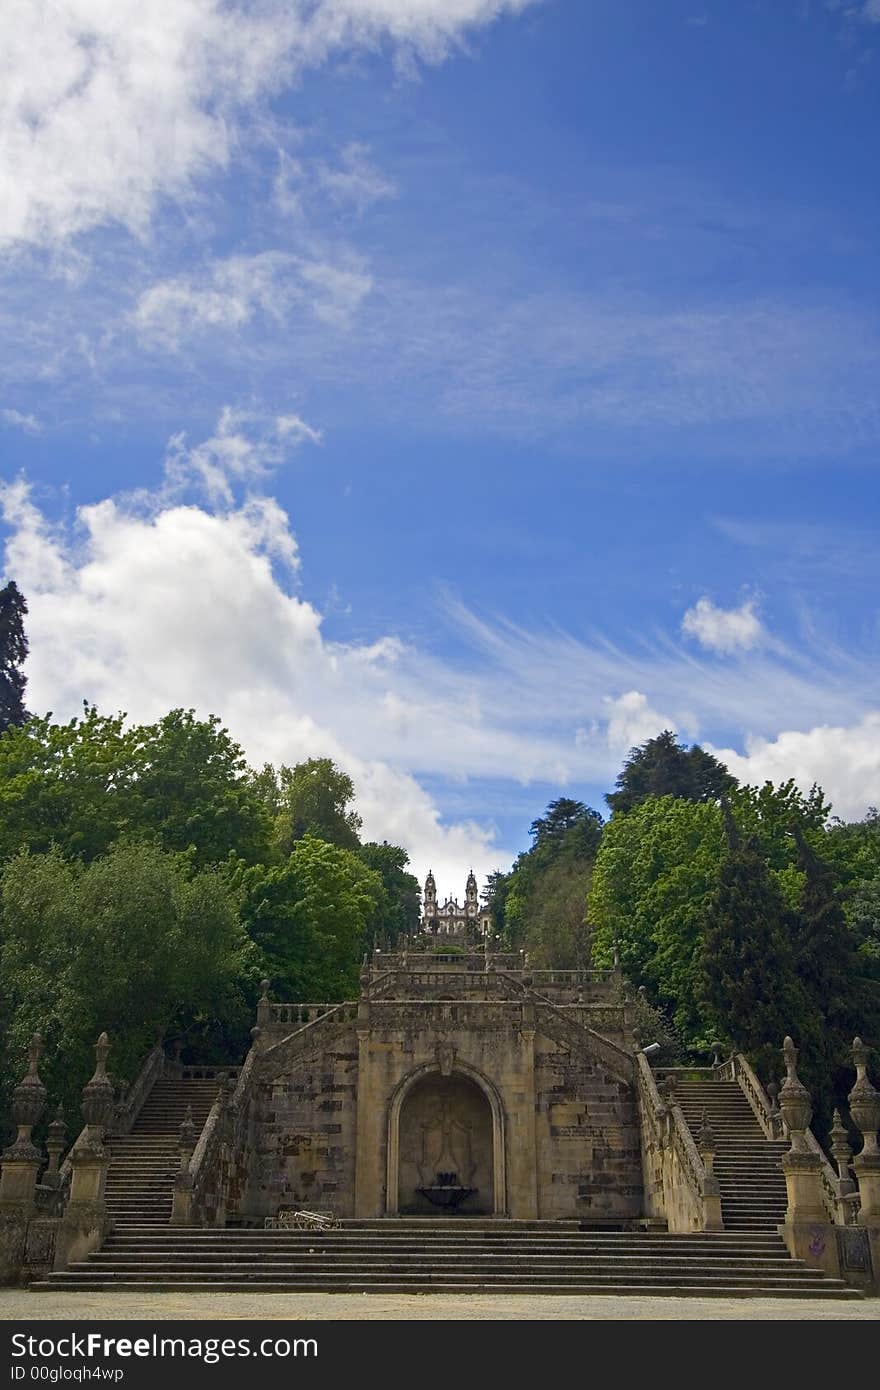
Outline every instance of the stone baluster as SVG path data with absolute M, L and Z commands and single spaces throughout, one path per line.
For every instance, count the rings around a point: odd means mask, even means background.
M 779 1094 L 780 1107 L 790 1142 L 790 1148 L 781 1160 L 786 1183 L 788 1203 L 784 1222 L 780 1230 L 790 1254 L 795 1258 L 836 1277 L 840 1274 L 835 1233 L 826 1213 L 822 1192 L 820 1155 L 807 1145 L 806 1132 L 812 1117 L 812 1103 L 810 1093 L 797 1076 L 797 1050 L 791 1037 L 786 1037 L 782 1049 L 787 1074 Z
M 65 1122 L 63 1105 L 59 1102 L 55 1115 L 48 1127 L 46 1147 L 49 1158 L 48 1166 L 42 1180 L 46 1186 L 57 1189 L 62 1181 L 59 1168 L 61 1155 L 66 1147 L 67 1126 Z
M 192 1224 L 193 1186 L 193 1178 L 190 1169 L 190 1161 L 195 1145 L 195 1127 L 192 1117 L 192 1107 L 187 1105 L 185 1117 L 180 1126 L 178 1142 L 179 1163 L 175 1177 L 170 1224 L 174 1226 L 188 1226 Z
M 59 1233 L 56 1255 L 56 1268 L 66 1268 L 69 1263 L 83 1259 L 100 1246 L 109 1228 L 105 1197 L 106 1178 L 111 1155 L 105 1144 L 106 1128 L 112 1118 L 114 1107 L 114 1090 L 105 1068 L 110 1045 L 106 1032 L 102 1032 L 95 1047 L 96 1070 L 83 1090 L 82 1110 L 86 1125 L 69 1154 L 72 1172 L 70 1194 Z
M 880 1152 L 877 1141 L 877 1132 L 880 1125 L 880 1094 L 871 1083 L 867 1073 L 868 1049 L 858 1036 L 853 1043 L 852 1052 L 857 1074 L 855 1083 L 848 1097 L 850 1113 L 863 1138 L 862 1150 L 854 1157 L 853 1166 L 858 1183 L 860 1201 L 858 1223 L 867 1229 L 871 1250 L 875 1281 L 880 1286 Z
M 770 1104 L 769 1118 L 773 1139 L 782 1137 L 783 1125 L 782 1115 L 779 1105 L 780 1086 L 776 1081 L 772 1081 L 766 1086 L 766 1091 Z
M 705 1173 L 703 1185 L 704 1229 L 710 1231 L 723 1230 L 720 1185 L 714 1171 L 716 1144 L 714 1132 L 709 1122 L 705 1108 L 702 1113 L 701 1125 L 697 1135 L 697 1146 Z

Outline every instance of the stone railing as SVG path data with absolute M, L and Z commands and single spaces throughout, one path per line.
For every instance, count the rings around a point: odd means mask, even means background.
M 532 1003 L 536 1010 L 536 1015 L 550 1035 L 557 1041 L 561 1038 L 567 1045 L 586 1050 L 604 1064 L 613 1075 L 630 1085 L 635 1082 L 633 1055 L 604 1037 L 585 1024 L 561 1009 L 548 998 L 517 977 L 498 970 L 496 977 L 507 984 L 523 1001 Z
M 116 1104 L 112 1118 L 107 1130 L 108 1136 L 122 1136 L 130 1132 L 137 1118 L 156 1082 L 164 1073 L 166 1061 L 164 1049 L 161 1044 L 156 1044 L 148 1053 L 135 1081 L 128 1089 L 122 1099 Z
M 680 1107 L 674 1100 L 668 1104 L 658 1091 L 655 1075 L 646 1056 L 640 1052 L 634 1055 L 641 1123 L 646 1200 L 649 1215 L 665 1217 L 670 1232 L 677 1233 L 722 1228 L 719 1197 L 710 1188 L 707 1172 Z
M 258 1053 L 256 1046 L 252 1046 L 241 1069 L 197 1068 L 191 1070 L 214 1073 L 220 1082 L 218 1093 L 189 1161 L 188 1172 L 191 1200 L 188 1225 L 224 1225 L 233 1190 L 239 1183 L 241 1170 L 246 1169 L 251 1102 L 254 1096 Z M 230 1093 L 228 1085 L 236 1077 L 235 1089 Z
M 272 1025 L 299 1026 L 312 1022 L 333 1010 L 336 1006 L 330 1003 L 274 1003 L 270 1005 L 270 1021 Z
M 313 1044 L 321 1048 L 327 1042 L 327 1026 L 347 1027 L 358 1018 L 358 1001 L 344 1001 L 328 1007 L 324 1013 L 299 1027 L 259 1053 L 259 1076 L 268 1079 L 282 1073 L 294 1058 L 301 1055 L 303 1051 Z

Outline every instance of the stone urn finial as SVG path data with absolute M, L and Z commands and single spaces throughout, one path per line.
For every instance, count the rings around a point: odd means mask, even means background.
M 707 1110 L 704 1108 L 702 1112 L 701 1124 L 697 1134 L 698 1147 L 701 1152 L 705 1150 L 710 1150 L 714 1152 L 715 1146 L 715 1135 L 708 1118 Z
M 38 1067 L 43 1048 L 43 1041 L 40 1032 L 34 1032 L 28 1047 L 28 1066 L 26 1074 L 15 1088 L 12 1095 L 12 1117 L 18 1132 L 12 1146 L 4 1154 L 5 1159 L 32 1162 L 40 1158 L 39 1152 L 32 1143 L 31 1134 L 42 1113 L 46 1096 L 46 1090 L 39 1076 Z
M 831 1152 L 837 1167 L 841 1192 L 851 1190 L 852 1184 L 851 1179 L 850 1166 L 852 1159 L 852 1151 L 847 1130 L 842 1120 L 840 1109 L 835 1109 L 833 1113 L 833 1121 L 829 1134 L 831 1141 Z
M 872 1084 L 867 1073 L 868 1049 L 859 1037 L 855 1037 L 852 1047 L 852 1054 L 857 1074 L 856 1081 L 848 1097 L 850 1112 L 856 1125 L 863 1135 L 864 1141 L 860 1156 L 880 1156 L 877 1141 L 877 1131 L 880 1126 L 880 1094 Z
M 797 1076 L 797 1050 L 791 1036 L 786 1036 L 782 1049 L 786 1070 L 786 1077 L 779 1094 L 780 1109 L 791 1139 L 791 1152 L 808 1152 L 805 1135 L 812 1116 L 812 1105 L 810 1093 Z
M 114 1106 L 114 1092 L 112 1084 L 107 1075 L 106 1062 L 110 1047 L 109 1039 L 106 1032 L 102 1032 L 97 1041 L 95 1049 L 96 1059 L 96 1068 L 94 1074 L 83 1090 L 82 1110 L 87 1125 L 92 1128 L 101 1129 L 105 1127 L 113 1114 Z

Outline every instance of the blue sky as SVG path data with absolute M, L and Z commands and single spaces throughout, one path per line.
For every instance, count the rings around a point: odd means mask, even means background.
M 877 697 L 878 199 L 876 168 L 880 3 L 721 0 L 278 0 L 222 5 L 216 0 L 11 0 L 0 77 L 11 96 L 0 130 L 0 431 L 6 547 L 4 568 L 30 600 L 30 705 L 72 715 L 86 699 L 148 719 L 179 703 L 222 715 L 255 762 L 332 755 L 354 774 L 369 835 L 401 841 L 453 889 L 469 867 L 506 866 L 549 798 L 565 792 L 601 806 L 628 747 L 667 726 L 720 752 L 743 779 L 820 781 L 844 818 L 880 801 L 880 702 Z

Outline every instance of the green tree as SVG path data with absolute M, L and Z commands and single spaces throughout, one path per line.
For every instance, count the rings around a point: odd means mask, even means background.
M 151 834 L 168 850 L 191 851 L 197 864 L 218 863 L 232 853 L 250 863 L 265 860 L 270 853 L 271 822 L 257 793 L 242 750 L 215 716 L 199 720 L 193 710 L 173 709 L 155 725 L 137 726 L 131 731 L 133 751 L 127 795 L 130 823 L 140 834 Z
M 21 669 L 28 654 L 28 643 L 24 629 L 24 618 L 27 613 L 27 603 L 14 581 L 10 580 L 0 591 L 0 734 L 9 727 L 23 724 L 30 717 L 24 705 L 25 675 Z
M 274 821 L 276 843 L 281 857 L 285 859 L 297 842 L 309 834 L 345 849 L 358 849 L 361 819 L 351 805 L 355 794 L 352 779 L 329 758 L 311 758 L 292 767 L 281 765 L 277 770 L 268 764 L 252 779 Z
M 242 1011 L 250 977 L 258 978 L 256 955 L 240 924 L 235 894 L 218 870 L 194 871 L 187 857 L 166 853 L 153 843 L 118 844 L 106 856 L 87 865 L 65 858 L 57 848 L 41 855 L 22 850 L 5 865 L 0 888 L 0 998 L 5 1026 L 3 1074 L 9 1077 L 32 1032 L 39 1029 L 46 1039 L 45 1079 L 55 1094 L 63 1093 L 78 1114 L 78 1093 L 93 1068 L 93 1043 L 104 1028 L 112 1038 L 112 1071 L 131 1081 L 157 1030 L 179 1032 L 208 1020 L 239 1030 L 238 1049 L 247 1037 Z
M 502 902 L 501 924 L 508 946 L 529 950 L 536 965 L 552 968 L 570 968 L 584 963 L 587 952 L 585 905 L 592 865 L 601 839 L 603 823 L 600 813 L 572 798 L 559 798 L 549 804 L 544 814 L 531 824 L 532 847 L 518 857 L 509 876 L 493 885 L 493 895 Z
M 795 920 L 754 836 L 744 840 L 728 813 L 728 841 L 716 887 L 703 904 L 701 911 L 698 992 L 712 1025 L 720 1036 L 765 1065 L 777 1055 L 779 1042 L 788 1032 L 815 1046 L 816 1024 L 804 987 L 797 977 L 793 947 Z
M 242 892 L 242 919 L 252 940 L 259 948 L 265 972 L 279 997 L 290 1002 L 324 1002 L 347 998 L 356 992 L 361 956 L 371 939 L 385 903 L 385 891 L 379 874 L 365 865 L 356 853 L 309 835 L 296 842 L 288 858 L 282 864 L 258 865 L 237 870 L 233 879 Z
M 126 726 L 124 715 L 104 716 L 88 705 L 80 718 L 55 725 L 50 714 L 0 735 L 0 858 L 5 859 L 22 847 L 42 852 L 56 845 L 64 854 L 88 861 L 104 855 L 119 839 L 133 834 L 151 838 L 168 850 L 191 851 L 197 864 L 217 863 L 233 853 L 251 862 L 269 856 L 271 822 L 253 785 L 242 752 L 216 718 L 198 720 L 193 711 L 173 710 L 154 725 Z
M 605 797 L 613 814 L 628 813 L 648 798 L 672 797 L 697 802 L 717 801 L 737 785 L 736 780 L 720 762 L 696 744 L 689 749 L 680 743 L 672 731 L 666 730 L 659 735 L 632 749 L 616 781 L 616 790 Z
M 383 949 L 392 949 L 400 938 L 418 931 L 420 916 L 420 891 L 418 881 L 408 870 L 409 856 L 404 848 L 384 842 L 380 844 L 375 842 L 363 843 L 356 851 L 358 856 L 367 867 L 378 874 L 384 890 L 384 899 L 374 937 L 366 942 L 368 950 L 377 944 Z
M 626 976 L 635 986 L 645 985 L 651 1002 L 669 1014 L 682 1039 L 698 1052 L 710 1042 L 712 1027 L 697 995 L 704 905 L 717 886 L 724 841 L 720 809 L 712 802 L 703 803 L 666 796 L 646 799 L 625 816 L 615 815 L 606 828 L 594 867 L 587 911 L 593 928 L 592 955 L 595 965 L 608 967 L 618 958 Z

